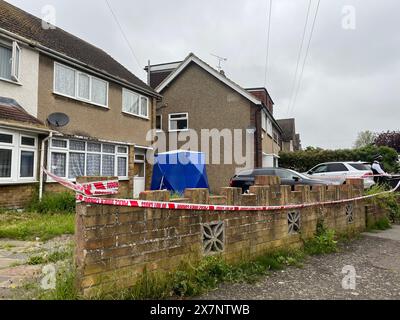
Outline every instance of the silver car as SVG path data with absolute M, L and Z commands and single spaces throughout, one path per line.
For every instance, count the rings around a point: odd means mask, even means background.
M 309 177 L 333 182 L 336 184 L 343 184 L 347 179 L 352 178 L 362 178 L 364 181 L 364 188 L 367 189 L 371 187 L 375 184 L 370 164 L 363 162 L 330 162 L 328 163 L 322 163 L 316 166 L 310 170 L 306 173 Z

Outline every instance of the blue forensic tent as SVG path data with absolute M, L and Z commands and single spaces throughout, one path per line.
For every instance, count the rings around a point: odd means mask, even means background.
M 155 163 L 153 169 L 153 174 L 151 188 L 153 190 L 169 190 L 173 192 L 182 193 L 187 188 L 209 188 L 205 162 L 205 155 L 201 152 L 197 152 L 180 150 L 178 151 L 172 151 L 155 155 Z

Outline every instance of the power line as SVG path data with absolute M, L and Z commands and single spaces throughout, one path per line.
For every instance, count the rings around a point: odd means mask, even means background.
M 298 95 L 300 88 L 305 66 L 308 56 L 312 38 L 313 36 L 314 31 L 317 17 L 318 15 L 320 3 L 320 0 L 318 0 L 317 7 L 315 13 L 311 30 L 310 36 L 307 47 L 304 60 L 303 63 L 302 68 L 299 79 L 298 85 L 295 96 L 294 97 L 292 108 L 290 113 L 292 113 L 294 110 Z
M 106 3 L 120 31 L 130 50 L 140 70 L 142 67 L 142 66 L 139 61 L 139 60 L 136 55 L 123 29 L 122 26 L 119 21 L 108 0 L 105 0 Z
M 269 57 L 270 38 L 271 21 L 272 9 L 272 0 L 270 0 L 269 4 L 268 13 L 267 11 L 268 17 L 267 38 L 267 44 L 266 57 L 265 66 L 264 83 L 264 87 L 266 86 L 268 69 Z
M 287 109 L 287 114 L 288 114 L 292 103 L 295 91 L 296 85 L 297 76 L 300 63 L 301 55 L 303 48 L 306 32 L 309 19 L 309 16 L 312 2 L 313 1 L 309 0 L 309 4 L 308 6 L 306 18 L 303 31 L 301 43 L 298 54 L 296 67 L 294 75 L 294 77 L 291 90 L 290 99 Z

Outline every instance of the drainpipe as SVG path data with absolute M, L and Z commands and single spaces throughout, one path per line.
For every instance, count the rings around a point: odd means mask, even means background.
M 44 163 L 44 159 L 45 143 L 51 139 L 53 135 L 53 132 L 50 132 L 49 136 L 42 140 L 41 149 L 40 171 L 39 193 L 39 201 L 41 201 L 43 196 L 43 192 L 44 176 L 44 169 L 43 171 Z

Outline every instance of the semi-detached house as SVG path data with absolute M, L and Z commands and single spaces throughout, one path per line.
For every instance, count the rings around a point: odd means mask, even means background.
M 44 29 L 40 19 L 1 0 L 0 2 L 0 206 L 22 207 L 32 198 L 40 183 L 45 191 L 58 191 L 61 187 L 48 179 L 43 183 L 40 167 L 44 166 L 57 175 L 74 181 L 77 176 L 118 176 L 121 183 L 121 189 L 127 197 L 137 196 L 139 192 L 144 190 L 152 169 L 145 163 L 145 154 L 153 141 L 146 141 L 146 135 L 155 125 L 155 107 L 160 95 L 102 50 L 75 36 L 59 28 Z M 69 123 L 62 127 L 49 126 L 48 117 L 54 113 L 65 113 L 69 118 Z

